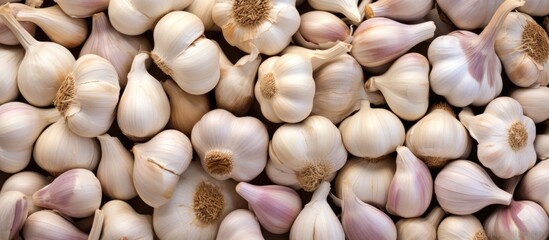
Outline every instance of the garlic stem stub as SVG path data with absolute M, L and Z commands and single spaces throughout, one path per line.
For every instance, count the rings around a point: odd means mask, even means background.
M 2 21 L 0 23 L 0 44 L 7 46 L 16 46 L 21 44 L 18 39 L 15 35 L 6 24 Z M 36 25 L 34 23 L 30 22 L 20 22 L 20 23 L 27 32 L 32 36 L 36 35 L 35 34 Z M 12 10 L 12 15 L 14 15 L 15 16 L 20 6 L 19 4 L 11 3 L 10 3 Z M 0 0 L 0 4 L 4 4 L 10 1 L 5 0 Z M 17 2 L 15 1 L 11 1 L 12 2 Z
M 446 213 L 438 206 L 434 207 L 425 218 L 415 218 L 403 219 L 399 220 L 396 224 L 397 229 L 398 239 L 407 240 L 421 239 L 430 240 L 437 240 L 437 229 L 441 221 Z
M 418 20 L 422 18 L 429 13 L 429 12 L 433 7 L 435 0 L 418 0 L 414 1 L 402 0 L 379 0 L 375 2 L 368 4 L 365 9 L 365 13 L 367 18 L 379 17 L 386 17 L 394 20 L 403 21 L 413 21 Z

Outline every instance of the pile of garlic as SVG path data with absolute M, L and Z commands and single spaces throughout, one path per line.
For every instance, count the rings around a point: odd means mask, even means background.
M 549 106 L 549 17 L 549 0 L 343 0 L 337 1 L 315 0 L 42 0 L 0 0 L 0 213 L 0 239 L 206 239 L 312 239 L 316 240 L 413 239 L 549 239 Z

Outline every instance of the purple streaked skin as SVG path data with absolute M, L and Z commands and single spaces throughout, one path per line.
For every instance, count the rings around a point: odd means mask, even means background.
M 13 224 L 10 230 L 10 238 L 8 239 L 14 239 L 15 236 L 19 231 L 22 227 L 27 217 L 28 209 L 28 203 L 27 198 L 28 197 L 24 196 L 22 198 L 18 199 L 15 205 L 15 214 L 13 220 Z

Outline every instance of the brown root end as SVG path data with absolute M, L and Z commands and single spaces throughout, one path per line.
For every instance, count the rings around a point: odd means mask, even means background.
M 543 28 L 535 22 L 531 21 L 527 21 L 527 23 L 523 30 L 522 35 L 522 42 L 520 48 L 528 56 L 539 65 L 544 65 L 547 61 L 549 57 L 549 38 Z
M 329 165 L 325 162 L 312 162 L 304 167 L 295 174 L 300 185 L 304 190 L 308 192 L 312 192 L 317 189 L 320 184 L 321 183 L 326 180 L 330 173 Z
M 375 15 L 373 11 L 370 6 L 367 6 L 364 11 L 365 11 L 365 14 L 366 18 L 369 18 L 367 19 L 375 17 Z
M 166 74 L 173 77 L 173 73 L 172 69 L 168 67 L 164 60 L 155 53 L 151 51 L 150 56 L 156 65 Z
M 488 238 L 484 230 L 479 230 L 481 231 L 476 232 L 474 236 L 473 240 L 488 240 Z
M 234 0 L 233 4 L 232 13 L 232 18 L 241 26 L 250 28 L 255 27 L 259 25 L 267 19 L 272 8 L 271 0 Z
M 449 113 L 454 117 L 456 116 L 453 110 L 449 104 L 445 102 L 438 102 L 440 103 L 436 103 L 431 107 L 431 111 L 438 110 L 438 109 L 443 110 Z
M 434 157 L 426 156 L 428 157 L 423 157 L 422 159 L 427 166 L 431 169 L 439 169 L 443 167 L 446 163 L 450 161 L 450 159 L 448 159 L 440 157 Z
M 211 150 L 206 153 L 204 158 L 205 168 L 210 174 L 218 176 L 227 176 L 232 172 L 233 168 L 233 156 L 232 152 L 228 151 L 215 150 Z
M 199 223 L 205 225 L 211 224 L 221 220 L 221 216 L 224 208 L 224 197 L 219 188 L 215 185 L 209 182 L 202 181 L 197 187 L 195 192 L 193 196 L 193 200 L 192 207 L 194 214 Z
M 64 80 L 56 94 L 55 98 L 53 102 L 55 106 L 61 114 L 61 115 L 65 115 L 66 112 L 69 108 L 75 95 L 76 90 L 75 87 L 75 81 L 73 77 L 72 73 L 69 73 Z
M 508 143 L 512 150 L 517 151 L 521 149 L 526 146 L 528 138 L 528 133 L 524 125 L 520 122 L 514 122 L 510 127 L 508 130 Z
M 261 94 L 267 99 L 271 99 L 277 92 L 276 81 L 276 79 L 273 73 L 266 73 L 259 81 Z

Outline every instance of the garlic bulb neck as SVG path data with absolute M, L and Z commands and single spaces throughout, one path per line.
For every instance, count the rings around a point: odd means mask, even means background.
M 61 115 L 65 115 L 66 111 L 68 110 L 75 95 L 75 81 L 72 73 L 69 73 L 65 79 L 62 83 L 55 97 L 54 101 L 54 105 L 61 114 Z
M 471 42 L 471 44 L 475 50 L 480 50 L 489 48 L 493 50 L 496 39 L 498 31 L 503 24 L 505 19 L 509 13 L 514 9 L 521 6 L 525 4 L 525 0 L 512 0 L 508 1 L 505 1 L 499 6 L 494 15 L 488 24 L 484 29 L 478 36 L 479 36 L 476 40 Z M 468 43 L 461 41 L 462 46 Z M 475 52 L 472 48 L 469 52 Z M 478 53 L 473 53 L 474 55 L 478 55 Z M 476 79 L 481 79 L 480 77 Z
M 301 47 L 291 46 L 286 48 L 283 53 L 295 53 L 299 54 L 309 60 L 310 60 L 313 70 L 315 70 L 324 64 L 335 58 L 348 52 L 351 50 L 352 46 L 351 44 L 343 42 L 339 42 L 331 48 L 320 50 L 313 50 Z
M 443 209 L 440 207 L 438 206 L 433 209 L 429 213 L 425 218 L 425 221 L 429 223 L 430 225 L 435 227 L 436 228 L 442 220 L 445 215 L 445 213 Z
M 219 188 L 215 185 L 209 182 L 203 181 L 197 187 L 195 192 L 193 196 L 192 207 L 195 216 L 200 224 L 206 225 L 214 223 L 219 221 L 222 215 L 224 208 L 224 196 Z
M 6 25 L 11 31 L 25 49 L 27 50 L 32 46 L 36 45 L 39 43 L 15 18 L 12 14 L 12 9 L 9 3 L 0 6 L 0 19 L 3 20 Z
M 304 190 L 309 192 L 313 191 L 318 188 L 321 183 L 329 177 L 330 173 L 330 169 L 329 164 L 324 161 L 320 161 L 315 163 L 311 163 L 305 166 L 296 172 L 296 177 L 300 185 Z
M 242 26 L 251 28 L 256 27 L 264 21 L 269 18 L 269 14 L 272 8 L 272 4 L 270 0 L 235 0 L 233 6 L 232 10 L 235 21 Z
M 208 172 L 213 175 L 224 176 L 228 175 L 232 172 L 233 168 L 233 153 L 230 151 L 215 149 L 206 152 L 204 161 L 205 169 Z

